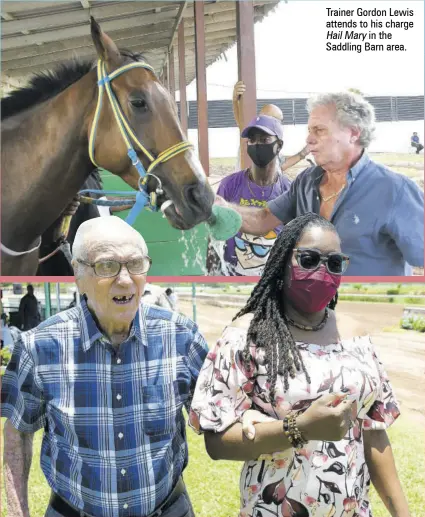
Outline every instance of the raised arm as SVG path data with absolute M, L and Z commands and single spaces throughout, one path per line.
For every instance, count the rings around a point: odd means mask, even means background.
M 241 105 L 240 101 L 242 96 L 246 91 L 246 87 L 243 81 L 238 81 L 234 87 L 233 93 L 232 102 L 234 117 L 240 133 L 241 133 L 243 129 L 243 121 L 242 116 Z
M 308 148 L 306 145 L 301 151 L 296 154 L 285 159 L 284 163 L 281 166 L 281 171 L 284 172 L 295 165 L 306 157 L 309 152 Z
M 7 515 L 15 517 L 29 517 L 28 494 L 28 481 L 32 457 L 33 434 L 20 432 L 15 429 L 8 419 L 4 427 L 4 471 L 5 487 L 7 503 Z

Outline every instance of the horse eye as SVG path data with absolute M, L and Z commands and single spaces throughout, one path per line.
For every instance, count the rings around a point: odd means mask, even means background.
M 148 110 L 148 106 L 145 100 L 141 99 L 133 99 L 129 102 L 131 102 L 132 106 L 138 109 Z

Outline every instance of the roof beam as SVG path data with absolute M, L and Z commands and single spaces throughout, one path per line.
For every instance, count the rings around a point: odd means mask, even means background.
M 30 1 L 18 1 L 3 1 L 2 4 L 5 10 L 12 13 L 25 11 L 29 11 L 37 9 L 49 8 L 57 6 L 58 2 L 57 1 L 42 1 L 38 2 Z M 68 3 L 69 4 L 72 2 L 63 2 L 64 4 Z
M 48 43 L 42 45 L 38 47 L 34 46 L 26 47 L 21 49 L 3 50 L 1 57 L 3 63 L 17 59 L 37 56 L 41 54 L 54 54 L 69 50 L 74 50 L 78 52 L 79 49 L 83 49 L 87 47 L 93 47 L 93 41 L 87 28 L 87 35 L 76 39 L 66 40 L 62 42 Z M 150 25 L 142 28 L 138 27 L 128 30 L 123 30 L 109 33 L 119 47 L 124 47 L 134 38 L 138 39 L 143 38 L 147 35 L 163 32 L 171 30 L 172 24 L 172 20 L 164 22 Z
M 59 30 L 54 30 L 47 32 L 33 34 L 26 36 L 16 36 L 2 39 L 2 50 L 8 50 L 14 48 L 20 48 L 31 45 L 65 40 L 87 35 L 89 32 L 89 19 L 86 24 L 75 27 L 63 28 Z M 134 15 L 130 18 L 105 21 L 101 25 L 103 30 L 113 38 L 113 31 L 127 29 L 174 19 L 176 13 L 175 9 L 155 14 Z
M 168 50 L 170 52 L 173 47 L 174 41 L 174 39 L 181 21 L 182 21 L 184 11 L 186 8 L 188 2 L 187 1 L 183 1 L 181 2 L 180 3 L 180 7 L 173 27 Z
M 60 29 L 60 27 L 73 26 L 77 24 L 84 24 L 89 23 L 89 15 L 87 9 L 80 9 L 75 11 L 54 14 L 50 15 L 38 16 L 17 20 L 13 20 L 3 24 L 2 29 L 2 37 L 18 33 L 23 30 L 40 31 L 44 31 L 48 34 L 47 29 Z M 171 2 L 122 2 L 117 5 L 105 5 L 97 7 L 94 3 L 90 9 L 90 13 L 102 26 L 102 20 L 124 16 L 131 16 L 152 11 L 157 7 L 170 7 L 171 12 L 175 13 L 176 5 Z
M 44 62 L 57 61 L 61 59 L 67 59 L 73 51 L 78 55 L 89 55 L 89 49 L 93 48 L 93 43 L 90 35 L 75 39 L 66 40 L 62 42 L 52 43 L 47 43 L 38 47 L 37 46 L 25 47 L 21 49 L 3 50 L 2 55 L 3 68 L 7 62 L 33 57 L 37 58 L 41 55 L 45 56 L 49 55 L 49 59 Z M 138 27 L 132 29 L 110 32 L 110 34 L 119 47 L 123 47 L 130 46 L 142 40 L 149 35 L 166 31 L 172 29 L 172 20 L 140 28 Z M 235 29 L 236 25 L 236 13 L 225 12 L 214 16 L 214 20 L 209 16 L 205 25 L 207 35 L 225 30 Z M 194 25 L 190 20 L 185 20 L 185 34 L 186 38 L 193 37 L 195 32 Z M 143 53 L 143 43 L 140 48 Z
M 83 48 L 76 49 L 72 49 L 52 54 L 48 54 L 42 53 L 36 56 L 8 61 L 2 63 L 2 69 L 5 71 L 30 66 L 35 66 L 42 65 L 48 68 L 57 63 L 71 59 L 78 58 L 94 58 L 96 55 L 95 47 L 92 43 L 91 45 Z M 130 50 L 137 47 L 139 52 L 143 52 L 147 50 L 155 48 L 155 44 L 163 48 L 163 42 L 169 40 L 169 31 L 145 35 L 142 40 L 140 37 L 131 39 L 125 47 Z
M 1 35 L 10 37 L 2 37 L 2 45 L 3 51 L 15 48 L 20 48 L 32 45 L 39 45 L 50 42 L 61 41 L 86 35 L 89 21 L 86 10 L 49 15 L 19 20 L 14 20 L 3 23 Z M 128 15 L 130 18 L 104 20 L 101 28 L 106 32 L 111 33 L 116 30 L 123 30 L 153 23 L 158 23 L 165 20 L 175 20 L 178 4 L 174 2 L 168 2 L 163 5 L 167 8 L 158 13 L 140 15 L 136 14 L 159 7 L 157 2 L 121 2 L 117 5 L 109 5 L 91 8 L 91 14 L 98 18 Z M 210 15 L 215 16 L 226 11 L 235 13 L 235 2 L 219 1 L 219 6 L 215 3 L 205 5 L 206 24 Z M 24 37 L 11 35 L 23 30 L 41 30 L 51 27 L 53 30 L 28 35 Z M 192 18 L 191 6 L 187 6 L 183 11 L 183 17 Z M 73 25 L 59 29 L 53 29 L 59 24 Z M 262 0 L 262 3 L 274 1 L 275 0 Z M 82 24 L 75 26 L 76 22 Z
M 44 71 L 57 65 L 63 60 L 55 61 L 48 61 L 34 65 L 33 59 L 29 59 L 19 64 L 19 66 L 12 64 L 8 68 L 4 66 L 2 68 L 2 72 L 10 75 L 23 74 L 34 73 Z M 168 48 L 169 38 L 164 39 L 143 45 L 143 48 L 146 50 L 153 49 Z M 141 46 L 139 43 L 138 45 L 132 46 L 127 49 L 131 50 L 136 51 L 141 51 Z M 93 51 L 93 57 L 96 55 Z
M 1 16 L 4 20 L 9 21 L 16 19 L 13 16 L 7 12 L 2 11 L 1 14 Z

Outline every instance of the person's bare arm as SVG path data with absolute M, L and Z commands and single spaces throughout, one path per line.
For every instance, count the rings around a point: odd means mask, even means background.
M 241 108 L 241 98 L 246 91 L 246 87 L 243 81 L 238 81 L 234 86 L 232 102 L 234 117 L 240 132 L 241 133 L 243 129 L 243 124 Z
M 287 170 L 295 165 L 306 157 L 309 151 L 308 150 L 307 146 L 306 146 L 298 153 L 285 159 L 284 163 L 281 166 L 281 171 L 283 172 Z
M 4 427 L 4 471 L 5 487 L 7 502 L 7 515 L 15 517 L 29 517 L 28 494 L 28 481 L 31 464 L 32 456 L 33 434 L 19 432 L 13 426 L 8 419 Z
M 364 445 L 366 462 L 371 478 L 371 480 L 381 499 L 392 517 L 410 517 L 408 506 L 397 472 L 391 445 L 385 430 L 369 430 L 364 432 Z
M 267 207 L 259 209 L 252 207 L 244 207 L 232 205 L 230 206 L 241 214 L 243 220 L 241 230 L 244 232 L 260 236 L 266 234 L 274 228 L 282 224 L 282 222 L 275 216 L 271 212 Z
M 283 422 L 279 420 L 270 422 L 270 417 L 266 417 L 267 422 L 255 424 L 255 436 L 251 439 L 247 439 L 245 429 L 251 428 L 246 422 L 236 423 L 225 431 L 220 433 L 206 432 L 204 437 L 206 449 L 211 458 L 215 460 L 223 459 L 227 460 L 244 461 L 254 460 L 264 454 L 269 454 L 282 451 L 292 447 L 283 430 Z M 304 413 L 296 418 L 297 426 L 306 440 L 322 440 L 333 441 L 340 440 L 346 433 L 351 424 L 351 414 L 353 410 L 353 401 L 340 400 L 347 395 L 342 394 L 328 394 L 315 401 Z
M 229 203 L 220 196 L 216 196 L 216 205 L 225 206 L 233 209 L 239 213 L 242 217 L 242 224 L 241 231 L 260 236 L 266 234 L 274 228 L 282 224 L 282 221 L 272 214 L 268 207 L 258 209 L 260 208 L 241 206 Z
M 224 432 L 220 433 L 206 432 L 204 437 L 206 449 L 210 457 L 214 460 L 224 460 L 245 461 L 254 460 L 263 454 L 271 454 L 277 451 L 283 451 L 292 447 L 284 433 L 282 421 L 277 420 L 273 422 L 256 424 L 256 431 L 254 440 L 252 441 L 245 437 L 241 423 L 236 423 Z

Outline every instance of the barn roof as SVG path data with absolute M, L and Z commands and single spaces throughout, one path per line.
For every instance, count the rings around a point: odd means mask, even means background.
M 77 56 L 95 57 L 94 48 L 90 35 L 89 16 L 93 16 L 120 47 L 144 53 L 158 72 L 162 72 L 169 50 L 174 46 L 177 50 L 177 31 L 180 21 L 185 20 L 186 85 L 195 78 L 194 19 L 193 1 L 182 2 L 174 1 L 101 1 L 97 0 L 57 1 L 2 1 L 1 8 L 2 82 L 14 82 L 36 72 L 51 68 L 58 63 Z M 205 6 L 206 62 L 208 67 L 236 42 L 236 14 L 235 1 L 207 0 Z M 260 21 L 275 8 L 278 0 L 254 0 L 255 22 Z M 178 85 L 178 54 L 176 50 L 175 55 L 175 77 Z

